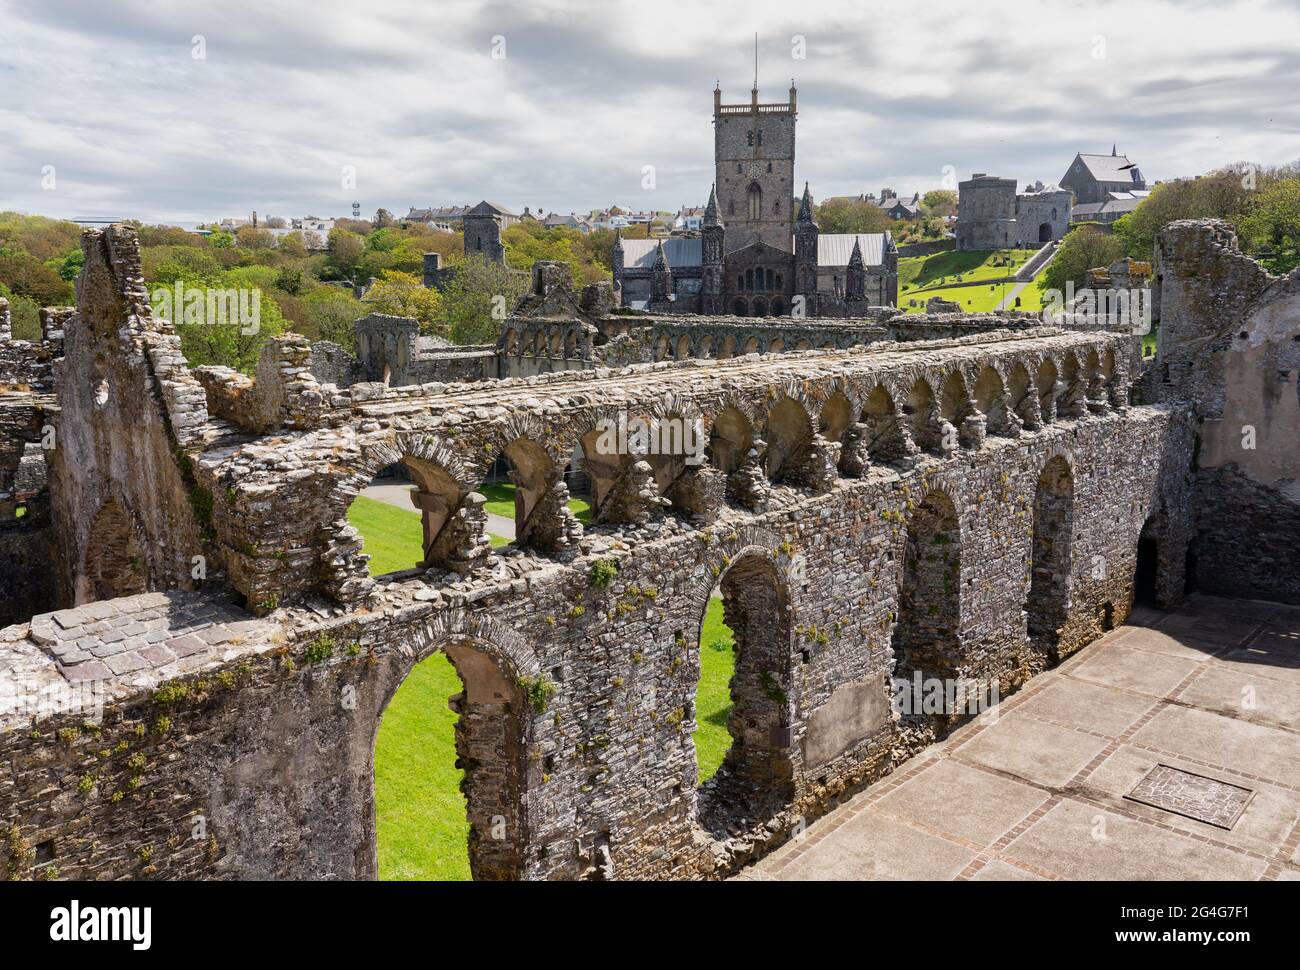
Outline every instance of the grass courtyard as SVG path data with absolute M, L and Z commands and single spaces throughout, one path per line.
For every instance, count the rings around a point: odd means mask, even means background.
M 417 665 L 396 692 L 383 717 L 375 746 L 375 793 L 380 878 L 390 880 L 469 880 L 467 845 L 468 827 L 465 802 L 459 788 L 462 772 L 455 768 L 454 731 L 456 717 L 446 705 L 449 697 L 461 691 L 460 679 L 445 655 L 438 653 Z M 723 620 L 721 599 L 715 596 L 709 602 L 701 634 L 701 677 L 697 694 L 698 727 L 694 735 L 701 783 L 715 773 L 731 743 L 726 721 L 731 705 L 729 686 L 734 667 L 733 637 Z M 363 536 L 373 576 L 413 566 L 422 557 L 420 514 L 360 496 L 348 512 L 349 521 Z M 588 505 L 575 499 L 570 505 L 581 519 Z M 495 500 L 508 500 L 513 515 L 513 495 L 496 495 Z

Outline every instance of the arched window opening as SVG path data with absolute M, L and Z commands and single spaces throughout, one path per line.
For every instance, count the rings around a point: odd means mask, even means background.
M 1064 458 L 1056 456 L 1046 464 L 1037 482 L 1035 493 L 1031 556 L 1031 578 L 1025 607 L 1028 619 L 1028 633 L 1032 644 L 1053 661 L 1057 661 L 1061 632 L 1068 618 L 1070 595 L 1071 550 L 1073 526 L 1074 487 L 1072 471 Z
M 699 679 L 695 714 L 698 727 L 694 734 L 699 779 L 698 817 L 702 826 L 717 838 L 727 838 L 737 821 L 766 819 L 787 804 L 794 788 L 790 744 L 792 677 L 790 607 L 784 579 L 768 556 L 742 555 L 725 571 L 709 599 L 700 623 Z
M 526 744 L 529 705 L 521 695 L 517 676 L 508 675 L 483 644 L 468 639 L 453 641 L 413 666 L 390 697 L 375 734 L 373 770 L 378 878 L 388 880 L 514 880 L 524 876 Z
M 931 492 L 920 502 L 909 519 L 902 560 L 897 617 L 892 636 L 895 684 L 901 691 L 899 698 L 904 714 L 926 716 L 937 715 L 940 721 L 950 723 L 962 711 L 925 711 L 924 696 L 948 696 L 948 691 L 927 690 L 927 681 L 952 679 L 960 666 L 960 604 L 961 558 L 959 520 L 951 500 L 941 492 Z

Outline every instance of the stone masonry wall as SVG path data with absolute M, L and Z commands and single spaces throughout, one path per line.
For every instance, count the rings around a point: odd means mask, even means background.
M 46 617 L 3 632 L 6 681 L 28 690 L 74 675 L 80 662 L 56 666 L 57 648 L 98 624 L 158 630 L 156 665 L 104 681 L 108 707 L 101 723 L 87 727 L 80 713 L 35 720 L 8 715 L 0 746 L 15 770 L 0 779 L 1 822 L 18 827 L 10 842 L 32 852 L 20 875 L 41 875 L 52 866 L 60 877 L 354 878 L 376 873 L 372 787 L 374 739 L 382 709 L 415 662 L 436 649 L 449 649 L 472 693 L 485 664 L 529 690 L 499 710 L 521 739 L 516 762 L 500 767 L 497 778 L 512 777 L 523 813 L 508 833 L 520 861 L 510 874 L 522 878 L 693 878 L 717 876 L 785 840 L 792 828 L 893 767 L 915 744 L 901 733 L 886 696 L 902 551 L 912 510 L 928 495 L 945 494 L 958 511 L 960 674 L 997 679 L 1005 693 L 1050 662 L 1029 646 L 1022 606 L 1027 592 L 1034 486 L 1047 461 L 1059 455 L 1076 471 L 1067 653 L 1128 615 L 1137 532 L 1157 501 L 1177 515 L 1191 435 L 1179 415 L 1162 409 L 1143 408 L 1052 427 L 899 472 L 883 468 L 815 497 L 778 493 L 779 507 L 758 516 L 728 515 L 706 530 L 671 524 L 605 537 L 573 563 L 544 565 L 523 576 L 431 587 L 424 579 L 396 577 L 378 591 L 371 610 L 324 620 L 310 611 L 282 611 L 262 621 L 196 593 L 147 594 Z M 780 684 L 788 729 L 779 740 L 792 772 L 775 809 L 738 833 L 717 838 L 702 823 L 693 744 L 699 628 L 710 592 L 733 570 L 758 585 L 746 562 L 767 563 L 789 611 Z M 618 565 L 606 586 L 593 580 L 596 560 Z
M 1198 418 L 1197 480 L 1198 506 L 1192 550 L 1196 585 L 1203 590 L 1220 594 L 1300 603 L 1300 421 L 1300 270 L 1282 278 L 1271 276 L 1257 262 L 1241 253 L 1235 237 L 1224 223 L 1209 220 L 1173 222 L 1165 228 L 1157 244 L 1156 267 L 1160 325 L 1152 391 L 1158 399 L 1190 401 Z

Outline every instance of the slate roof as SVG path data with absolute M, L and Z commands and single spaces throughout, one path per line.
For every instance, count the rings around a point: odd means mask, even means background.
M 855 240 L 859 243 L 865 266 L 882 265 L 887 233 L 864 233 L 860 234 L 846 233 L 820 233 L 818 237 L 818 265 L 830 267 L 847 266 L 852 253 Z
M 659 244 L 662 240 L 666 259 L 670 271 L 687 267 L 697 267 L 702 265 L 702 239 L 668 238 L 663 240 L 651 239 L 620 239 L 624 254 L 624 269 L 652 270 Z
M 1080 152 L 1078 156 L 1094 179 L 1100 182 L 1129 182 L 1142 181 L 1140 170 L 1126 156 L 1103 154 L 1085 154 Z

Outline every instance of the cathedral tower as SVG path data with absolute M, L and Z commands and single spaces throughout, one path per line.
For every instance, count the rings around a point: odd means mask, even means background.
M 795 155 L 796 91 L 792 82 L 788 101 L 783 103 L 760 103 L 756 79 L 749 103 L 723 104 L 720 86 L 714 92 L 716 193 L 721 216 L 727 224 L 726 247 L 729 252 L 749 245 L 757 239 L 785 252 L 792 252 L 791 230 Z

